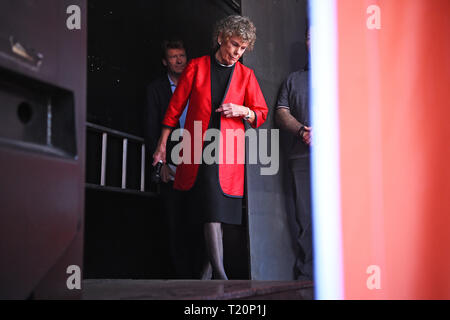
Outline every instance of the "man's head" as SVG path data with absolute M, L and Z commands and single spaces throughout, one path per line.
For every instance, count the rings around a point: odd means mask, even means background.
M 186 66 L 187 58 L 183 42 L 180 40 L 165 40 L 162 45 L 162 61 L 163 65 L 167 68 L 167 72 L 172 76 L 179 77 L 183 71 Z

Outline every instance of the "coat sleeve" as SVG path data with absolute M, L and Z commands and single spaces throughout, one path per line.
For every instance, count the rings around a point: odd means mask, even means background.
M 268 109 L 263 95 L 255 75 L 253 71 L 251 71 L 249 80 L 246 89 L 245 94 L 244 105 L 250 108 L 255 114 L 256 118 L 251 127 L 256 128 L 263 124 L 266 120 L 268 112 Z
M 186 67 L 179 79 L 178 84 L 173 95 L 171 99 L 163 120 L 162 125 L 166 127 L 172 128 L 176 127 L 180 117 L 183 112 L 191 93 L 194 80 L 196 73 L 196 64 L 194 60 L 191 60 Z

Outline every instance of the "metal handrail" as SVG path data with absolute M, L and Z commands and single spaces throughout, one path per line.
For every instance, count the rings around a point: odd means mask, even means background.
M 144 138 L 130 134 L 120 131 L 106 127 L 88 122 L 86 122 L 86 127 L 93 130 L 94 131 L 100 132 L 104 132 L 114 136 L 125 138 L 139 142 L 144 143 Z
M 145 140 L 141 137 L 133 135 L 113 129 L 99 125 L 88 122 L 86 122 L 86 126 L 87 130 L 98 132 L 102 134 L 102 148 L 100 181 L 99 186 L 106 187 L 105 181 L 106 177 L 106 164 L 108 136 L 109 135 L 117 137 L 122 138 L 123 142 L 122 163 L 122 178 L 121 189 L 126 190 L 127 166 L 127 160 L 128 142 L 129 140 L 134 141 L 141 143 L 141 175 L 140 192 L 145 192 Z

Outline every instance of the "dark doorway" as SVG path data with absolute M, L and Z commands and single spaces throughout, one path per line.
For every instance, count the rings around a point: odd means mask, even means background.
M 89 1 L 88 14 L 88 88 L 87 121 L 99 125 L 142 137 L 146 85 L 165 72 L 161 63 L 160 45 L 163 39 L 177 37 L 184 39 L 189 59 L 208 54 L 211 47 L 211 36 L 214 23 L 227 15 L 240 13 L 240 1 L 206 0 L 202 1 L 192 0 L 114 2 L 102 0 Z M 144 192 L 125 192 L 102 187 L 86 189 L 86 205 L 84 278 L 118 278 L 169 279 L 174 277 L 169 265 L 168 242 L 164 226 L 164 216 L 156 189 L 147 185 Z M 224 233 L 225 266 L 230 279 L 249 279 L 249 270 L 246 220 L 242 226 L 226 226 Z M 98 185 L 102 137 L 87 133 L 86 182 L 91 185 Z M 120 188 L 120 173 L 122 165 L 121 141 L 112 139 L 108 143 L 108 157 L 106 179 L 107 185 Z M 127 161 L 139 165 L 139 156 L 137 152 Z M 139 173 L 130 175 L 129 180 L 138 179 Z M 130 181 L 130 185 L 138 185 L 136 181 Z M 129 152 L 133 152 L 133 146 L 129 146 Z M 150 165 L 148 158 L 145 166 Z

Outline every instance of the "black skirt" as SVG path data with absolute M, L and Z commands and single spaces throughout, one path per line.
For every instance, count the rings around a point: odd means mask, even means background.
M 230 224 L 240 225 L 242 221 L 242 198 L 238 197 L 233 197 L 225 195 L 220 187 L 218 175 L 218 164 L 213 164 L 209 165 L 201 164 L 197 176 L 196 181 L 191 190 L 187 191 L 190 199 L 189 211 L 193 223 L 197 223 L 218 222 Z

